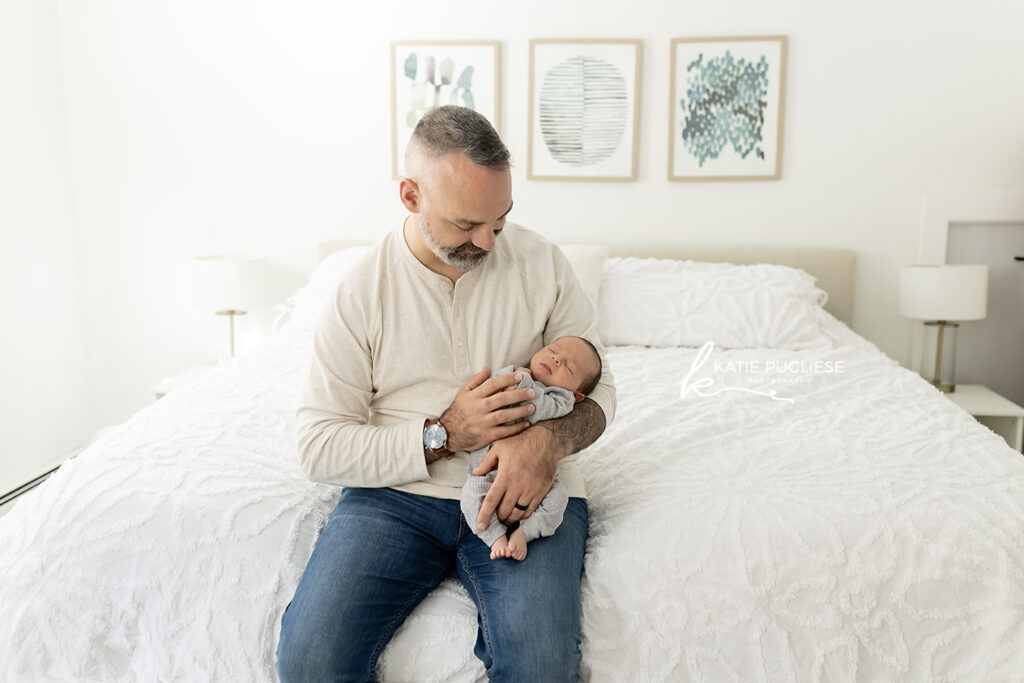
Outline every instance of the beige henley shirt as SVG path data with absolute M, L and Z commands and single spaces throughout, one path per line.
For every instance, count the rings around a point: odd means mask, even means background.
M 510 364 L 525 366 L 536 351 L 562 335 L 586 337 L 600 352 L 603 376 L 590 396 L 603 410 L 608 425 L 615 415 L 615 388 L 606 356 L 597 334 L 596 313 L 561 250 L 535 232 L 507 222 L 483 266 L 462 275 L 455 283 L 418 262 L 406 243 L 401 227 L 386 236 L 351 266 L 322 315 L 314 336 L 312 364 L 297 417 L 299 457 L 304 472 L 311 480 L 345 486 L 384 487 L 440 498 L 458 499 L 467 473 L 466 451 L 426 464 L 422 441 L 424 418 L 436 418 L 450 405 L 457 391 L 485 365 L 494 370 Z M 559 474 L 571 497 L 587 496 L 574 453 L 560 461 Z

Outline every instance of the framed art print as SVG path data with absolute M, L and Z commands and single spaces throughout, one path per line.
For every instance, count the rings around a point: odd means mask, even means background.
M 637 159 L 637 138 L 641 52 L 641 40 L 535 39 L 530 41 L 529 127 L 527 151 L 527 178 L 537 180 L 632 181 L 636 179 Z
M 786 63 L 786 36 L 751 36 L 712 38 L 674 38 L 671 47 L 669 181 L 710 180 L 774 180 L 780 178 Z
M 404 173 L 404 155 L 410 136 L 418 121 L 430 107 L 453 104 L 471 108 L 485 116 L 500 134 L 499 107 L 500 50 L 498 41 L 435 41 L 429 42 L 397 41 L 391 43 L 391 66 L 393 178 L 398 181 Z

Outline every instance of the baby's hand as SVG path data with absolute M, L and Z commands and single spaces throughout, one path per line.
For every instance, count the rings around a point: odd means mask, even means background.
M 529 368 L 523 367 L 517 367 L 513 369 L 513 373 L 523 371 L 529 373 Z M 504 391 L 513 391 L 518 389 L 518 382 L 517 384 L 511 385 L 505 388 Z

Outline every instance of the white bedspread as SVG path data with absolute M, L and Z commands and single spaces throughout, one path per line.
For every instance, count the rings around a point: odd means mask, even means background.
M 1024 459 L 946 398 L 833 319 L 837 348 L 809 351 L 717 350 L 693 377 L 713 377 L 704 394 L 741 382 L 739 361 L 759 362 L 746 387 L 793 399 L 792 403 L 738 390 L 680 398 L 681 384 L 698 352 L 694 349 L 610 348 L 619 399 L 616 421 L 581 460 L 590 498 L 591 524 L 583 585 L 584 678 L 594 681 L 774 681 L 1019 680 L 1024 668 Z M 215 368 L 207 376 L 151 405 L 70 461 L 0 520 L 0 680 L 272 681 L 280 618 L 340 490 L 304 480 L 294 459 L 294 411 L 309 362 L 309 330 L 291 324 L 260 348 Z M 474 658 L 475 608 L 457 579 L 448 579 L 415 610 L 382 655 L 379 670 L 382 681 L 484 681 L 482 665 Z M 840 373 L 778 372 L 766 363 L 782 361 L 844 361 Z M 794 384 L 754 384 L 775 377 L 801 381 Z

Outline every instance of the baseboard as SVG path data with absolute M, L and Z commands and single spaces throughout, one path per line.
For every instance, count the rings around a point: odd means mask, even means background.
M 77 447 L 69 452 L 61 459 L 59 463 L 51 467 L 32 479 L 0 495 L 0 507 L 13 501 L 20 496 L 26 493 L 45 481 L 51 475 L 65 463 L 75 457 L 84 450 L 88 444 Z
M 40 484 L 44 481 L 61 466 L 58 465 L 45 473 L 0 496 L 0 507 L 14 500 L 18 497 L 26 493 Z

